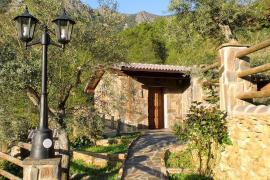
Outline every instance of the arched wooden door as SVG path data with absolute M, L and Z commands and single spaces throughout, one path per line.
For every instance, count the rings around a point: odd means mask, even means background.
M 149 87 L 148 102 L 148 112 L 149 128 L 152 129 L 160 129 L 164 128 L 164 112 L 163 97 L 163 93 L 162 88 L 156 87 L 151 87 L 150 89 Z

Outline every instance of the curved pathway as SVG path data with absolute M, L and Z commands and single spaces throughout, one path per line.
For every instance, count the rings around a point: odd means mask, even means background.
M 125 167 L 124 172 L 123 179 L 128 180 L 155 180 L 166 179 L 163 173 L 162 174 L 162 169 L 164 169 L 164 165 L 162 161 L 165 150 L 169 148 L 178 144 L 178 140 L 170 131 L 164 130 L 151 130 L 153 131 L 148 131 L 139 139 L 138 139 L 130 150 L 129 155 L 125 163 Z

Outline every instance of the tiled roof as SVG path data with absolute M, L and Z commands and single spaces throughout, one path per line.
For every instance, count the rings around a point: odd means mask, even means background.
M 184 73 L 189 74 L 191 70 L 191 67 L 183 66 L 165 65 L 155 64 L 151 64 L 133 63 L 121 63 L 117 65 L 114 68 L 124 71 L 137 71 L 154 72 L 158 72 L 175 73 Z

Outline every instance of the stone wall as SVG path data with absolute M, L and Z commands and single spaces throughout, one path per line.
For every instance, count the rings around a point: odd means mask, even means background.
M 165 117 L 165 127 L 170 128 L 172 128 L 175 123 L 179 123 L 182 122 L 182 103 L 181 105 L 182 99 L 181 89 L 176 90 L 168 89 L 164 89 L 164 98 L 165 96 L 164 101 L 168 101 L 163 103 L 167 104 L 164 110 L 165 114 L 164 119 Z
M 103 77 L 100 81 L 95 90 L 94 97 L 94 103 L 95 107 L 100 114 L 104 114 L 106 119 L 110 119 L 111 117 L 109 116 L 113 116 L 115 120 L 120 119 L 120 115 L 123 110 L 123 108 L 118 104 L 120 104 L 126 100 L 121 95 L 121 79 L 116 76 L 116 75 L 106 72 L 103 76 Z
M 148 127 L 148 92 L 147 90 L 143 88 L 141 83 L 128 76 L 114 74 L 107 71 L 96 88 L 94 98 L 95 103 L 95 107 L 100 114 L 104 114 L 106 119 L 112 119 L 112 116 L 115 121 L 121 118 L 122 126 L 121 130 L 125 132 L 137 130 L 137 128 L 143 128 Z
M 247 56 L 240 59 L 235 56 L 237 52 L 247 48 L 247 46 L 245 46 L 234 44 L 226 44 L 221 46 L 219 52 L 221 60 L 220 75 L 220 105 L 221 109 L 227 112 L 229 116 L 228 121 L 228 129 L 230 138 L 232 141 L 232 145 L 227 145 L 220 155 L 219 161 L 214 171 L 215 177 L 217 179 L 242 179 L 249 180 L 258 179 L 262 180 L 270 179 L 270 162 L 269 158 L 270 152 L 270 106 L 261 105 L 259 106 L 252 104 L 252 100 L 246 101 L 237 98 L 238 95 L 247 92 L 257 91 L 257 85 L 243 78 L 238 78 L 238 72 L 245 70 L 250 68 L 249 59 Z
M 148 128 L 148 90 L 144 88 L 143 89 L 143 84 L 142 84 L 131 77 L 129 76 L 121 76 L 122 80 L 122 95 L 123 95 L 128 98 L 127 99 L 126 104 L 122 104 L 122 106 L 126 106 L 126 109 L 123 114 L 121 118 L 124 122 L 126 124 L 131 125 L 140 129 L 143 128 Z
M 270 117 L 261 115 L 244 115 L 240 116 L 234 116 L 228 119 L 229 122 L 228 125 L 229 134 L 232 141 L 233 145 L 226 146 L 225 150 L 221 152 L 220 159 L 215 171 L 215 177 L 216 179 L 253 180 L 257 179 L 264 180 L 270 179 L 270 161 L 269 157 L 270 153 Z
M 192 95 L 193 83 L 192 84 L 186 83 L 187 84 L 182 84 L 182 86 L 178 88 L 172 89 L 165 88 L 164 91 L 164 100 L 168 102 L 163 102 L 166 104 L 165 107 L 165 122 L 167 122 L 167 128 L 171 128 L 177 123 L 183 123 L 184 119 L 185 119 L 190 107 L 191 103 L 194 99 Z

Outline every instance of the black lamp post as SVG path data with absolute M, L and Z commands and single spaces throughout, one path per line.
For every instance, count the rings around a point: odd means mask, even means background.
M 22 15 L 15 17 L 16 25 L 18 33 L 20 40 L 24 42 L 26 47 L 38 44 L 41 44 L 43 47 L 42 62 L 42 87 L 40 103 L 40 121 L 38 129 L 35 132 L 32 141 L 32 146 L 31 150 L 30 157 L 34 159 L 45 159 L 54 157 L 54 152 L 52 132 L 48 127 L 48 118 L 47 81 L 47 68 L 48 60 L 47 56 L 48 52 L 48 46 L 52 45 L 63 48 L 65 44 L 69 43 L 71 36 L 73 26 L 75 22 L 69 18 L 64 9 L 60 16 L 53 21 L 56 25 L 56 34 L 58 41 L 61 45 L 56 43 L 51 40 L 48 28 L 45 24 L 43 27 L 43 33 L 41 39 L 35 40 L 31 43 L 30 43 L 33 39 L 36 26 L 39 20 L 33 16 L 28 12 L 28 8 L 26 7 L 25 11 Z

